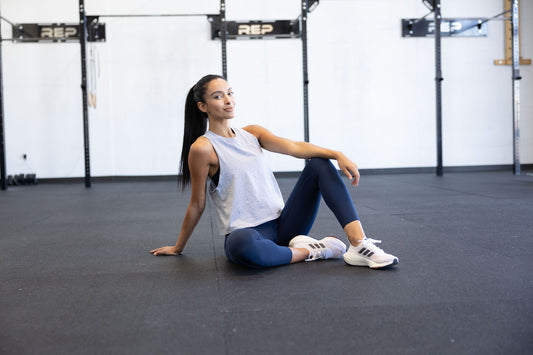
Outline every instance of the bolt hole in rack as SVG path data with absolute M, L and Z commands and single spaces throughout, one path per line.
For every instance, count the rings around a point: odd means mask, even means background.
M 85 14 L 85 0 L 79 0 L 79 23 L 46 23 L 38 24 L 28 23 L 14 24 L 0 15 L 0 158 L 0 189 L 5 190 L 7 186 L 6 170 L 3 97 L 2 56 L 2 41 L 11 41 L 15 43 L 46 43 L 79 42 L 81 49 L 81 79 L 83 114 L 85 165 L 85 187 L 91 187 L 89 144 L 88 105 L 86 55 L 86 42 L 105 42 L 106 34 L 105 23 L 101 23 L 99 19 L 115 17 L 174 17 L 205 16 L 211 24 L 211 40 L 221 40 L 222 58 L 222 73 L 227 79 L 227 62 L 226 43 L 228 39 L 255 39 L 298 38 L 302 40 L 303 93 L 304 97 L 304 140 L 309 142 L 308 77 L 307 54 L 307 16 L 319 5 L 319 0 L 301 0 L 301 12 L 295 20 L 279 20 L 271 21 L 255 20 L 240 22 L 226 20 L 226 0 L 220 0 L 220 10 L 218 14 L 117 14 L 98 15 L 92 16 Z M 12 28 L 12 38 L 2 38 L 1 32 L 2 21 L 7 22 Z

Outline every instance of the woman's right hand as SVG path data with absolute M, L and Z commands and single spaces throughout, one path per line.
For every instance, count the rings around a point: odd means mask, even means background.
M 162 256 L 177 255 L 181 255 L 183 251 L 178 250 L 175 246 L 164 246 L 166 247 L 161 247 L 150 251 L 150 253 L 156 256 Z

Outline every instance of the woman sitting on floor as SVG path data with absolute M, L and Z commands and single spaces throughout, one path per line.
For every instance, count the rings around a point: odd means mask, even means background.
M 180 183 L 183 188 L 190 183 L 192 188 L 191 197 L 176 245 L 158 248 L 151 251 L 152 255 L 180 255 L 206 207 L 206 180 L 210 179 L 209 191 L 216 209 L 220 234 L 225 236 L 225 252 L 230 261 L 250 267 L 258 268 L 275 266 L 304 261 L 344 257 L 345 262 L 352 265 L 380 268 L 398 263 L 398 258 L 386 253 L 375 245 L 376 241 L 366 237 L 352 200 L 342 179 L 329 159 L 335 159 L 354 187 L 358 185 L 359 175 L 357 166 L 341 152 L 330 150 L 304 142 L 296 142 L 276 136 L 261 126 L 253 125 L 242 128 L 231 128 L 230 121 L 235 117 L 235 100 L 233 90 L 223 77 L 216 75 L 206 75 L 191 89 L 186 99 L 184 136 L 180 170 Z M 285 205 L 274 176 L 264 159 L 262 149 L 304 159 L 310 159 L 299 178 Z M 321 195 L 343 228 L 350 243 L 349 251 L 341 240 L 330 236 L 317 240 L 307 236 L 315 220 Z

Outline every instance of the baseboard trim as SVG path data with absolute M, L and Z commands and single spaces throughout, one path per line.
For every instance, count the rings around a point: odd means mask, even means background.
M 371 175 L 398 174 L 415 174 L 436 173 L 436 167 L 411 167 L 407 168 L 393 168 L 371 169 L 360 169 L 360 174 Z M 487 165 L 465 166 L 443 166 L 443 174 L 450 173 L 477 172 L 509 171 L 513 172 L 513 165 L 509 164 L 510 165 Z M 521 171 L 532 170 L 533 168 L 533 164 L 521 164 Z
M 106 182 L 135 182 L 168 181 L 177 181 L 177 175 L 152 175 L 148 176 L 99 176 L 91 177 L 91 181 L 97 183 Z M 380 175 L 403 174 L 427 174 L 436 173 L 436 167 L 408 167 L 404 168 L 389 168 L 367 169 L 360 169 L 361 175 Z M 467 166 L 445 166 L 443 169 L 444 174 L 449 173 L 478 172 L 508 171 L 513 172 L 513 165 L 489 165 Z M 38 178 L 38 183 L 84 183 L 84 177 L 74 177 L 72 178 Z M 301 173 L 298 171 L 285 171 L 273 173 L 278 178 L 287 178 L 298 177 Z M 525 172 L 529 170 L 533 170 L 533 164 L 522 164 L 521 169 Z

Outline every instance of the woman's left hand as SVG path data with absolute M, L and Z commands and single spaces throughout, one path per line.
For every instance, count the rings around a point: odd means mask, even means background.
M 357 186 L 359 182 L 360 176 L 360 174 L 357 165 L 348 158 L 342 153 L 339 153 L 337 160 L 339 167 L 343 172 L 351 181 L 351 185 L 353 186 Z

